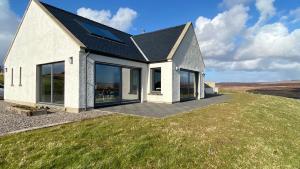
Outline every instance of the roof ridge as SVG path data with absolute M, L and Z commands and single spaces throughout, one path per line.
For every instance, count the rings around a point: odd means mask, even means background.
M 186 24 L 181 24 L 179 25 L 166 28 L 160 29 L 154 31 L 142 33 L 141 34 L 133 35 L 133 37 L 135 37 L 149 34 L 154 33 L 155 33 L 168 30 L 171 29 L 183 26 L 184 26 L 188 23 L 184 23 Z
M 102 23 L 97 22 L 88 18 L 81 16 L 71 12 L 57 7 L 41 1 L 38 2 L 41 3 L 43 5 L 45 5 L 56 9 L 69 14 L 79 17 L 83 19 L 87 20 L 96 24 L 99 24 L 108 28 L 113 29 L 120 32 L 124 33 L 130 36 L 134 36 L 128 33 L 117 29 L 109 26 Z

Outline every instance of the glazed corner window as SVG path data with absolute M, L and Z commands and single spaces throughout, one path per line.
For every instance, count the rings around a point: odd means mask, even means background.
M 153 68 L 151 69 L 152 79 L 152 91 L 159 91 L 160 93 L 161 89 L 161 68 Z
M 13 68 L 11 68 L 11 86 L 13 86 Z

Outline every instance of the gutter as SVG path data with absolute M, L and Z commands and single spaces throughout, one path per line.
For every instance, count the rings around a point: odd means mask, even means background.
M 88 108 L 87 104 L 88 100 L 87 102 L 88 97 L 87 99 L 88 95 L 88 89 L 87 84 L 88 82 L 87 81 L 88 77 L 87 79 L 88 72 L 87 74 L 88 68 L 88 62 L 87 64 L 88 60 L 88 56 L 90 55 L 90 52 L 88 52 L 84 55 L 85 59 L 85 111 L 87 111 L 87 106 Z

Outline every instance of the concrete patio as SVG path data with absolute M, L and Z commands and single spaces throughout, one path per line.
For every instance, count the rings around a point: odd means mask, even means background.
M 122 113 L 132 115 L 161 118 L 173 115 L 184 112 L 187 112 L 196 109 L 208 106 L 208 105 L 225 102 L 229 99 L 229 95 L 219 95 L 221 96 L 216 96 L 199 100 L 195 100 L 171 104 L 149 103 L 142 103 L 130 104 L 114 106 L 110 107 L 100 108 L 98 110 L 116 113 Z

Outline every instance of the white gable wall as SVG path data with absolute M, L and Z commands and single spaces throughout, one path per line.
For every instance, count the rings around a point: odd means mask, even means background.
M 34 104 L 38 102 L 37 75 L 37 65 L 42 64 L 61 61 L 65 61 L 65 107 L 75 108 L 79 108 L 79 52 L 80 48 L 78 44 L 53 20 L 41 8 L 35 1 L 32 1 L 14 42 L 5 63 L 5 68 L 7 68 L 7 72 L 5 72 L 5 88 L 4 97 L 6 101 L 28 104 Z M 19 68 L 22 67 L 22 86 L 19 86 Z M 14 71 L 13 75 L 14 85 L 11 87 L 11 71 L 12 67 Z M 69 64 L 68 59 L 69 57 L 73 57 L 73 64 Z
M 179 69 L 185 69 L 194 71 L 199 72 L 199 77 L 198 88 L 200 88 L 200 94 L 201 94 L 200 98 L 204 98 L 204 81 L 202 76 L 201 75 L 203 71 L 204 73 L 204 65 L 202 56 L 194 30 L 193 26 L 190 26 L 186 34 L 178 48 L 173 57 L 173 102 L 176 102 L 180 101 L 180 73 Z M 176 69 L 177 66 L 177 71 Z

